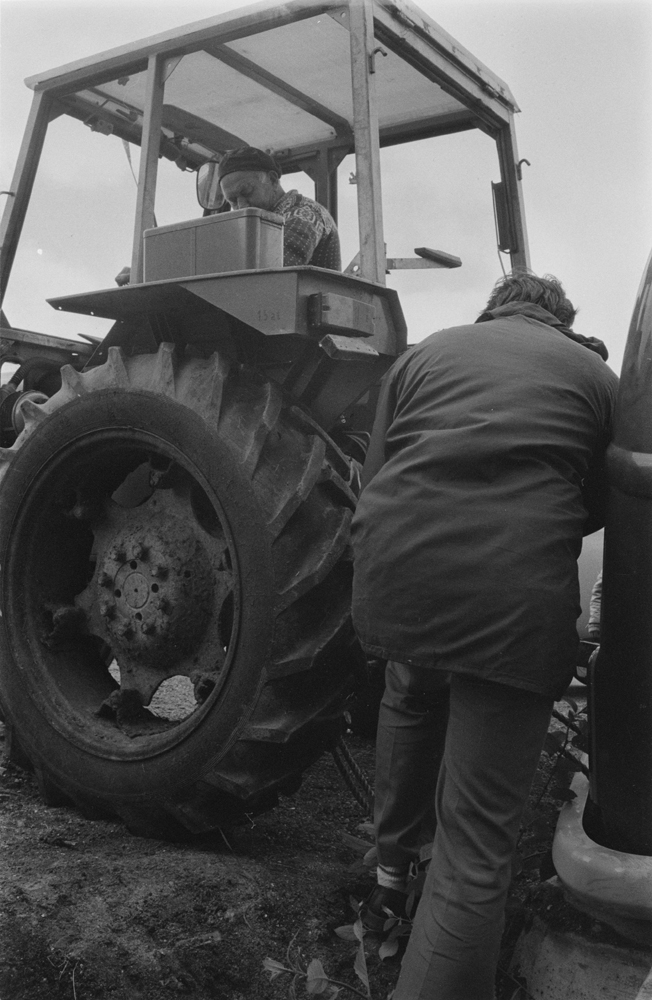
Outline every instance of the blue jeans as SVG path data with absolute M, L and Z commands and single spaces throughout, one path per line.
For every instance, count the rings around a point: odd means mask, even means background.
M 418 706 L 420 689 L 424 704 L 441 698 L 443 676 L 439 671 L 412 668 L 404 664 L 388 664 L 386 692 L 380 717 L 377 768 L 391 767 L 392 755 L 399 761 L 394 773 L 409 777 L 410 799 L 395 785 L 397 795 L 386 797 L 377 818 L 380 831 L 392 828 L 391 813 L 399 804 L 403 815 L 394 822 L 401 848 L 392 855 L 379 843 L 379 859 L 387 865 L 398 864 L 398 856 L 405 856 L 408 838 L 421 828 L 434 793 L 437 823 L 432 858 L 393 1000 L 492 1000 L 513 857 L 520 823 L 548 727 L 553 698 L 455 673 L 450 680 L 450 709 L 443 756 L 435 791 L 431 769 L 436 755 L 419 739 Z M 376 777 L 380 788 L 393 786 L 391 770 Z M 433 725 L 427 712 L 421 712 L 424 731 Z M 406 701 L 411 710 L 405 714 Z

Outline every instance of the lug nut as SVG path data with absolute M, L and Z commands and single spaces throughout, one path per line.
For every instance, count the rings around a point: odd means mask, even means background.
M 161 564 L 154 564 L 151 570 L 151 575 L 156 578 L 163 580 L 167 578 L 168 574 L 168 568 Z

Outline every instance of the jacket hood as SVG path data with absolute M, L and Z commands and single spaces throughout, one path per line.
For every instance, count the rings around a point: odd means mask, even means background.
M 556 317 L 546 309 L 534 303 L 522 302 L 511 302 L 483 312 L 475 322 L 484 322 L 505 317 L 522 315 L 537 320 L 558 330 L 570 339 L 596 353 L 606 362 L 608 358 L 608 350 L 605 344 L 597 338 L 584 336 L 576 333 L 570 328 L 566 326 Z

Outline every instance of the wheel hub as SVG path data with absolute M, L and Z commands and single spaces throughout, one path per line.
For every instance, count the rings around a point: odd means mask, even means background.
M 149 582 L 143 574 L 139 572 L 130 572 L 126 577 L 122 585 L 122 595 L 124 602 L 129 608 L 137 610 L 141 608 L 149 601 L 151 594 Z
M 200 644 L 208 625 L 208 616 L 213 603 L 215 581 L 207 553 L 197 537 L 196 529 L 174 516 L 161 524 L 130 524 L 117 532 L 102 561 L 98 576 L 103 592 L 99 609 L 114 648 L 138 657 L 144 664 L 165 668 L 191 653 Z
M 208 535 L 191 515 L 190 503 L 170 491 L 157 491 L 147 502 L 135 508 L 113 508 L 103 522 L 95 527 L 97 562 L 93 581 L 74 603 L 86 613 L 91 631 L 109 644 L 120 667 L 122 689 L 137 689 L 146 705 L 163 679 L 174 675 L 219 669 L 224 658 L 224 645 L 219 633 L 219 611 L 233 585 L 232 573 L 224 567 L 225 540 Z

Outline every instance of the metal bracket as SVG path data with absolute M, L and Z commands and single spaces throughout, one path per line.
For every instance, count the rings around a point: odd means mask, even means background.
M 314 327 L 345 331 L 347 336 L 372 336 L 375 331 L 375 308 L 373 303 L 366 303 L 350 296 L 345 296 L 329 292 L 321 292 L 310 295 L 308 299 L 308 313 L 310 325 Z
M 351 337 L 329 334 L 319 341 L 320 348 L 331 358 L 337 360 L 361 360 L 367 358 L 380 356 L 379 352 L 364 341 Z
M 372 74 L 376 73 L 375 66 L 375 60 L 376 54 L 380 53 L 384 58 L 389 54 L 382 47 L 378 46 L 370 53 L 369 58 L 369 73 Z
M 524 163 L 530 166 L 530 161 L 525 158 L 521 158 L 518 162 L 516 167 L 517 177 L 520 182 L 522 179 L 522 170 L 521 165 Z
M 413 250 L 418 256 L 414 258 L 387 258 L 387 272 L 400 269 L 455 268 L 462 266 L 462 260 L 457 256 L 429 248 L 421 247 Z M 359 254 L 356 254 L 344 270 L 344 274 L 359 275 Z

